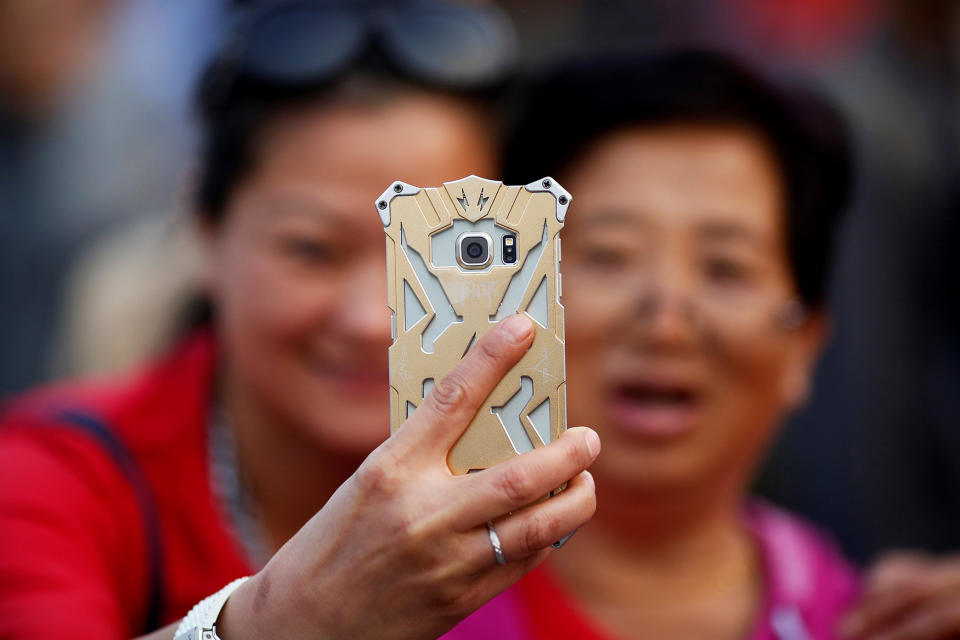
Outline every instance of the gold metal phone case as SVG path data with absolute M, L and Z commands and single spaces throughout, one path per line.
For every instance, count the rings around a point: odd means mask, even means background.
M 435 385 L 497 321 L 521 311 L 534 320 L 535 336 L 530 349 L 496 386 L 447 457 L 450 470 L 457 475 L 483 469 L 555 440 L 566 428 L 564 342 L 564 310 L 560 302 L 561 289 L 559 236 L 571 196 L 549 177 L 521 187 L 471 176 L 433 188 L 421 188 L 397 181 L 375 203 L 387 236 L 388 305 L 392 313 L 393 343 L 389 350 L 390 372 L 391 433 L 395 432 Z M 484 242 L 490 251 L 483 255 Z

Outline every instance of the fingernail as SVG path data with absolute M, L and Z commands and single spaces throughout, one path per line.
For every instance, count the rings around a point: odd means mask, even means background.
M 524 314 L 517 314 L 510 317 L 504 322 L 503 329 L 511 338 L 517 344 L 525 342 L 532 332 L 532 323 Z
M 585 435 L 585 440 L 588 451 L 592 458 L 597 456 L 600 450 L 601 444 L 598 434 L 590 428 Z

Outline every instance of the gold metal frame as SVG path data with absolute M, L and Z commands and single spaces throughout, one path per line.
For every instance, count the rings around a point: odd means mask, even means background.
M 419 188 L 397 181 L 376 202 L 387 235 L 388 304 L 393 313 L 394 341 L 389 351 L 390 375 L 391 433 L 395 432 L 425 396 L 434 381 L 440 380 L 499 318 L 523 311 L 533 319 L 536 334 L 531 348 L 493 390 L 447 458 L 452 473 L 461 474 L 485 468 L 558 438 L 566 427 L 564 343 L 564 309 L 560 302 L 559 235 L 571 196 L 548 177 L 521 188 L 472 176 L 431 188 Z M 436 266 L 432 238 L 458 222 L 473 229 L 485 219 L 494 221 L 496 230 L 515 234 L 518 258 L 515 264 L 494 263 L 484 269 L 464 269 L 456 265 Z M 447 324 L 426 349 L 425 334 L 433 323 L 445 320 Z

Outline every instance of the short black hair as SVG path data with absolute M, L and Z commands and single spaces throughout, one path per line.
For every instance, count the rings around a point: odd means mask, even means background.
M 506 183 L 525 184 L 549 174 L 559 177 L 591 143 L 619 128 L 676 124 L 730 125 L 749 128 L 762 136 L 776 157 L 786 196 L 784 202 L 786 239 L 793 276 L 801 302 L 810 307 L 824 306 L 836 232 L 852 187 L 852 160 L 847 127 L 841 115 L 823 96 L 811 90 L 781 88 L 727 54 L 705 49 L 664 52 L 595 54 L 558 63 L 542 75 L 526 97 L 505 148 L 504 175 Z

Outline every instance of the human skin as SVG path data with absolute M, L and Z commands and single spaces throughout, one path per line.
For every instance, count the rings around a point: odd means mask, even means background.
M 787 327 L 785 314 L 797 296 L 786 250 L 782 191 L 775 161 L 761 138 L 749 130 L 732 127 L 678 124 L 619 130 L 593 143 L 560 178 L 576 199 L 563 235 L 569 418 L 574 424 L 588 416 L 604 441 L 604 452 L 593 467 L 600 503 L 596 519 L 570 542 L 570 552 L 551 561 L 560 579 L 602 626 L 625 638 L 743 638 L 753 619 L 761 594 L 760 569 L 752 543 L 738 522 L 746 481 L 780 420 L 806 398 L 814 360 L 821 346 L 824 321 L 818 313 L 809 313 L 800 325 Z
M 940 557 L 924 553 L 899 551 L 883 556 L 872 566 L 865 577 L 862 598 L 840 625 L 840 634 L 842 638 L 878 640 L 946 640 L 960 636 L 960 559 L 957 554 Z
M 449 97 L 406 90 L 382 100 L 320 102 L 286 114 L 264 131 L 252 170 L 234 190 L 222 221 L 202 229 L 206 287 L 217 309 L 216 330 L 221 350 L 220 395 L 237 443 L 238 464 L 274 551 L 271 561 L 232 596 L 217 625 L 223 640 L 251 638 L 434 638 L 545 559 L 551 543 L 590 519 L 595 507 L 592 477 L 584 471 L 600 450 L 596 434 L 587 428 L 570 429 L 558 442 L 479 474 L 453 477 L 446 465 L 446 454 L 496 383 L 527 349 L 533 334 L 529 320 L 520 315 L 490 331 L 389 441 L 387 351 L 390 342 L 383 229 L 372 203 L 396 179 L 428 187 L 472 173 L 492 175 L 492 133 L 472 107 Z M 497 566 L 484 522 L 495 519 L 508 564 Z M 569 488 L 554 499 L 508 516 L 569 479 Z M 150 637 L 172 638 L 172 627 Z
M 97 54 L 109 23 L 110 14 L 119 3 L 114 0 L 6 0 L 0 4 L 0 86 L 3 90 L 5 102 L 29 119 L 41 120 L 48 115 L 71 87 L 79 81 Z

